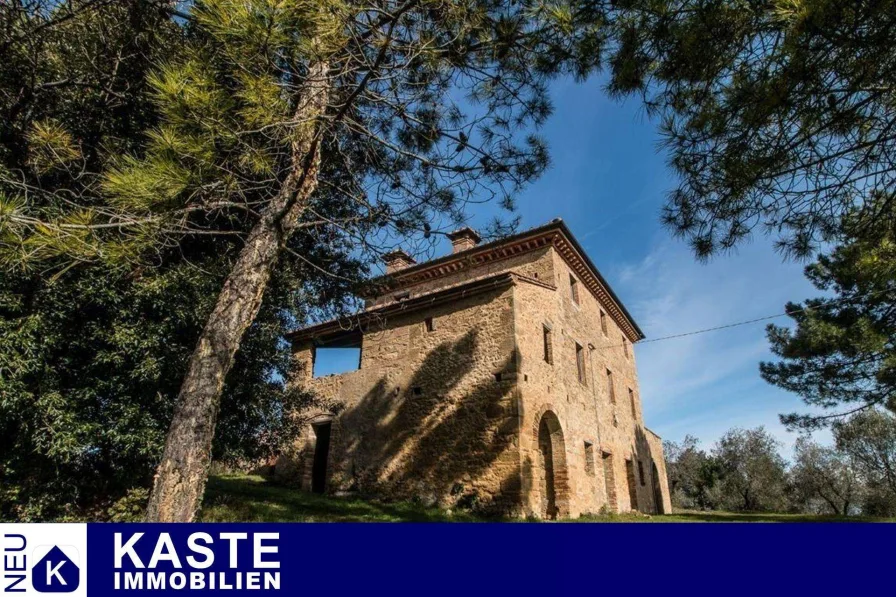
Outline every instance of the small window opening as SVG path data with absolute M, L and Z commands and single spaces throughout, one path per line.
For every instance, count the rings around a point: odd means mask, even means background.
M 432 332 L 436 329 L 434 319 L 431 317 L 429 317 L 424 320 L 425 329 L 427 333 L 431 333 Z
M 607 321 L 605 312 L 602 310 L 600 310 L 600 323 L 602 332 L 606 337 L 608 334 Z
M 500 372 L 494 374 L 495 379 L 497 382 L 501 382 L 503 378 L 503 374 Z
M 586 473 L 590 476 L 594 476 L 595 472 L 594 459 L 594 453 L 593 446 L 592 442 L 584 441 L 585 459 L 585 469 Z
M 624 355 L 627 360 L 630 356 L 629 351 L 629 347 L 627 339 L 623 336 L 622 341 L 624 351 Z
M 640 485 L 644 486 L 646 485 L 644 473 L 643 464 L 639 459 L 638 464 L 638 469 Z
M 422 387 L 418 386 L 414 386 L 412 390 L 414 395 L 418 395 L 418 396 L 422 394 Z
M 572 299 L 575 304 L 579 304 L 579 299 L 578 282 L 576 278 L 571 274 L 570 274 L 569 278 L 570 282 L 570 286 L 571 294 Z
M 578 381 L 584 385 L 587 385 L 585 355 L 583 347 L 576 342 L 576 359 L 578 375 Z
M 362 348 L 359 340 L 357 346 L 317 346 L 314 351 L 313 370 L 313 378 L 350 372 L 361 369 Z
M 612 373 L 608 368 L 606 371 L 607 383 L 609 399 L 612 404 L 616 404 L 616 399 Z
M 629 387 L 628 392 L 630 400 L 631 411 L 633 419 L 637 419 L 637 412 L 635 396 L 633 390 Z
M 546 326 L 543 326 L 543 355 L 544 361 L 549 364 L 553 364 L 552 345 L 552 334 L 551 329 Z

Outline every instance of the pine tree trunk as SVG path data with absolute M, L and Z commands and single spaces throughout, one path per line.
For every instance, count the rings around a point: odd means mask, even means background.
M 329 97 L 328 63 L 318 62 L 312 65 L 295 111 L 296 137 L 291 146 L 291 170 L 278 193 L 256 223 L 225 282 L 190 360 L 178 397 L 161 462 L 157 470 L 146 516 L 146 521 L 191 522 L 200 507 L 208 474 L 214 430 L 224 383 L 244 334 L 257 315 L 273 269 L 284 244 L 297 224 L 310 196 L 316 189 L 320 155 L 318 135 L 320 118 L 326 108 Z

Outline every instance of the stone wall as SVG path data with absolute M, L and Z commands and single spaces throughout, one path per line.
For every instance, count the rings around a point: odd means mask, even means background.
M 655 512 L 650 447 L 643 425 L 634 352 L 631 343 L 592 294 L 578 284 L 578 304 L 573 300 L 569 268 L 560 256 L 550 250 L 552 288 L 534 284 L 521 284 L 516 287 L 515 309 L 522 405 L 521 470 L 526 513 L 543 517 L 544 489 L 543 457 L 538 438 L 541 418 L 551 412 L 558 418 L 566 450 L 564 461 L 567 469 L 568 515 L 573 516 L 607 509 L 625 512 L 633 509 L 633 501 L 641 511 Z M 550 330 L 552 364 L 545 361 L 544 329 Z M 577 345 L 584 354 L 584 379 L 580 382 L 577 358 Z M 630 461 L 636 476 L 634 485 L 629 485 L 626 461 Z M 614 398 L 610 394 L 607 370 L 612 372 Z M 605 312 L 602 326 L 600 312 Z M 613 471 L 602 470 L 612 465 Z M 634 500 L 629 488 L 634 488 Z
M 578 301 L 573 299 L 568 264 L 550 245 L 411 287 L 411 299 L 507 270 L 516 274 L 512 285 L 483 291 L 446 304 L 430 306 L 379 320 L 363 333 L 361 368 L 355 372 L 311 379 L 313 352 L 307 344 L 294 347 L 299 372 L 294 381 L 303 384 L 330 406 L 301 413 L 307 423 L 294 448 L 275 468 L 306 489 L 311 489 L 316 422 L 329 421 L 332 429 L 325 488 L 332 493 L 351 491 L 399 499 L 418 499 L 443 506 L 462 505 L 514 515 L 575 517 L 601 511 L 671 511 L 661 440 L 644 427 L 632 338 L 626 338 L 607 310 L 583 284 L 578 283 Z M 549 363 L 545 359 L 545 329 L 550 333 Z M 395 298 L 383 297 L 380 304 L 392 303 Z M 607 371 L 612 372 L 612 396 Z
M 511 288 L 478 294 L 447 305 L 387 319 L 363 336 L 361 370 L 307 380 L 307 388 L 335 405 L 331 412 L 309 412 L 302 416 L 335 414 L 333 427 L 339 431 L 331 442 L 327 492 L 351 491 L 449 506 L 460 503 L 485 510 L 518 511 L 520 485 L 516 442 L 517 418 Z M 283 466 L 294 467 L 309 461 L 314 448 L 310 433 L 298 440 L 295 452 L 283 459 Z M 311 359 L 308 346 L 296 349 L 296 359 L 306 363 Z M 432 331 L 427 331 L 426 318 L 432 318 Z M 310 488 L 305 478 L 303 488 Z
M 651 480 L 656 483 L 655 490 L 659 499 L 654 505 L 661 505 L 661 508 L 656 509 L 657 513 L 672 514 L 671 494 L 668 483 L 668 479 L 664 456 L 663 446 L 661 437 L 650 430 L 646 429 L 649 448 L 651 456 L 651 468 L 655 467 L 656 471 L 652 471 Z

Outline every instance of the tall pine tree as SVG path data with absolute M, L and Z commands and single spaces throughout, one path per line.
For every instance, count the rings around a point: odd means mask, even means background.
M 0 276 L 0 519 L 29 520 L 103 518 L 111 505 L 126 495 L 145 496 L 162 451 L 177 394 L 195 344 L 251 222 L 235 219 L 217 222 L 218 235 L 191 234 L 173 247 L 162 246 L 135 268 L 108 267 L 108 262 L 88 260 L 88 243 L 76 243 L 78 267 L 72 267 L 70 248 L 53 242 L 50 229 L 34 237 L 27 228 L 5 219 L 28 214 L 53 221 L 78 207 L 81 214 L 104 209 L 103 172 L 115 167 L 121 155 L 144 153 L 148 131 L 160 124 L 148 75 L 180 54 L 187 33 L 183 18 L 172 14 L 170 1 L 88 0 L 62 3 L 44 0 L 0 5 L 0 192 L 8 209 L 1 217 L 5 260 Z M 349 254 L 353 247 L 337 235 L 322 244 L 309 236 L 293 236 L 253 326 L 247 332 L 223 395 L 214 449 L 215 458 L 244 461 L 271 456 L 287 433 L 289 407 L 307 397 L 286 390 L 282 380 L 289 372 L 289 351 L 281 337 L 303 319 L 337 313 L 365 268 Z M 327 265 L 326 274 L 308 262 Z
M 768 335 L 773 353 L 782 360 L 761 364 L 761 374 L 766 381 L 800 395 L 807 404 L 823 414 L 791 414 L 781 417 L 784 423 L 792 427 L 812 429 L 855 412 L 878 407 L 896 412 L 896 275 L 896 215 L 872 217 L 866 212 L 858 212 L 845 220 L 845 241 L 806 268 L 806 276 L 821 291 L 828 293 L 826 297 L 807 300 L 801 304 L 788 303 L 787 309 L 795 325 L 794 329 L 769 325 Z
M 64 257 L 130 265 L 193 237 L 236 234 L 243 242 L 188 364 L 150 502 L 150 520 L 191 520 L 198 509 L 207 475 L 222 389 L 245 333 L 257 315 L 267 287 L 284 253 L 311 263 L 310 257 L 289 249 L 288 242 L 296 234 L 327 244 L 348 238 L 361 253 L 379 254 L 409 235 L 429 236 L 462 222 L 469 204 L 494 199 L 510 208 L 515 191 L 541 173 L 548 162 L 545 146 L 532 132 L 550 113 L 545 84 L 555 74 L 587 72 L 598 57 L 581 49 L 595 46 L 598 32 L 589 3 L 416 0 L 363 3 L 317 0 L 205 0 L 191 6 L 188 43 L 177 59 L 168 61 L 150 78 L 162 123 L 150 133 L 146 150 L 123 157 L 104 173 L 100 187 L 75 199 L 56 197 L 53 209 L 35 210 L 18 196 L 4 201 L 5 253 L 13 262 Z M 63 127 L 39 131 L 49 164 L 70 168 L 78 159 Z M 331 264 L 309 263 L 325 271 Z M 244 222 L 246 233 L 233 229 Z

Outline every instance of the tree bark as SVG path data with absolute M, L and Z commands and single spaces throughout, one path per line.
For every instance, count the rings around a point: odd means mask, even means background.
M 175 522 L 191 522 L 199 509 L 208 475 L 214 431 L 224 383 L 245 332 L 257 316 L 274 267 L 289 235 L 294 230 L 311 195 L 317 187 L 320 158 L 320 120 L 329 102 L 328 62 L 320 61 L 311 65 L 304 87 L 298 97 L 294 118 L 296 129 L 291 148 L 291 169 L 279 191 L 250 232 L 247 240 L 225 282 L 188 365 L 188 371 L 181 386 L 161 461 L 158 467 L 146 515 L 146 521 Z

